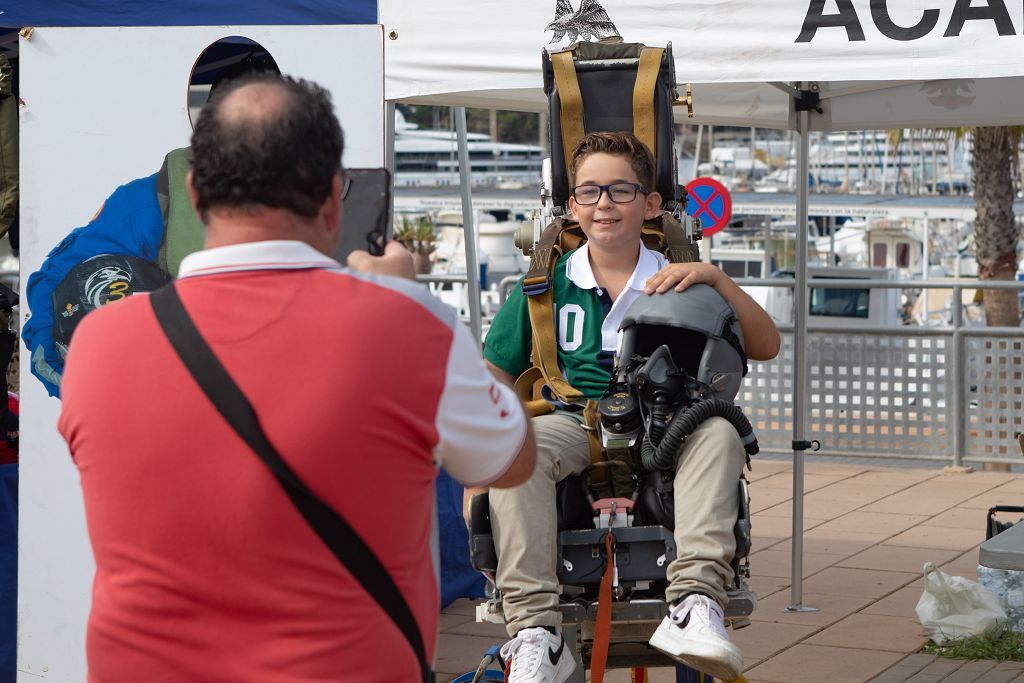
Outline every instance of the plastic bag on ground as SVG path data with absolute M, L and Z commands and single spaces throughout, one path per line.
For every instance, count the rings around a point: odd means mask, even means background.
M 937 569 L 932 561 L 924 564 L 925 590 L 916 607 L 918 618 L 932 640 L 939 645 L 947 642 L 981 634 L 1000 627 L 1006 621 L 1007 615 L 997 595 L 978 583 L 959 576 L 952 576 Z

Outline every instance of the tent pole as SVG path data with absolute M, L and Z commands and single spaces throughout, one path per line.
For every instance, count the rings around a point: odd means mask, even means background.
M 922 260 L 922 277 L 925 281 L 929 278 L 930 262 L 930 219 L 926 210 L 924 214 L 923 247 Z M 923 302 L 924 324 L 928 325 L 929 313 L 929 289 L 922 289 Z
M 466 112 L 465 107 L 454 107 L 453 112 L 456 126 L 464 234 L 464 242 L 466 257 L 468 304 L 470 316 L 470 329 L 478 344 L 482 344 L 480 275 L 478 256 L 478 245 L 472 201 L 471 180 L 471 171 L 468 150 Z
M 395 153 L 394 149 L 395 143 L 395 126 L 396 106 L 394 102 L 385 102 L 385 137 L 384 166 L 389 171 L 390 185 L 389 189 L 390 203 L 388 209 L 388 216 L 394 216 L 394 179 L 396 168 Z
M 806 383 L 807 379 L 806 356 L 807 296 L 808 213 L 809 160 L 809 111 L 799 111 L 797 115 L 799 145 L 796 223 L 797 241 L 795 260 L 795 267 L 793 355 L 793 406 L 792 417 L 794 449 L 793 454 L 793 473 L 791 602 L 784 612 L 818 611 L 816 608 L 804 606 L 802 594 L 803 541 L 804 485 L 804 450 L 797 447 L 798 442 L 804 441 L 806 430 Z
M 700 125 L 699 124 L 694 152 L 693 168 L 692 170 L 691 179 L 699 178 L 698 171 L 699 163 L 704 125 Z

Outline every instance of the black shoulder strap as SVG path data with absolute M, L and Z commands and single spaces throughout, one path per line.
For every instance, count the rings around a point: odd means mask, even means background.
M 734 323 L 738 324 L 738 318 L 730 316 L 727 320 L 722 333 L 722 339 L 731 345 L 738 354 L 742 360 L 743 366 L 743 371 L 742 376 L 745 377 L 748 373 L 748 359 L 743 346 L 738 336 L 733 331 L 731 325 Z
M 292 502 L 315 532 L 344 566 L 393 621 L 409 643 L 419 661 L 423 680 L 429 683 L 433 678 L 419 627 L 407 603 L 385 567 L 369 547 L 343 518 L 309 490 L 266 438 L 253 407 L 203 338 L 185 309 L 173 283 L 151 293 L 150 300 L 161 327 L 188 370 L 216 409 L 268 467 L 285 490 Z

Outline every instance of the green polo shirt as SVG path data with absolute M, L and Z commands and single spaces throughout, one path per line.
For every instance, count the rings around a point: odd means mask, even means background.
M 598 399 L 605 393 L 611 378 L 614 360 L 620 342 L 619 325 L 628 306 L 643 293 L 644 282 L 665 264 L 666 259 L 659 253 L 640 247 L 638 262 L 626 286 L 614 304 L 606 292 L 597 284 L 590 266 L 587 244 L 578 249 L 563 255 L 555 265 L 553 287 L 555 337 L 558 343 L 557 358 L 566 380 L 589 399 Z M 527 296 L 523 293 L 521 280 L 494 318 L 486 339 L 483 357 L 515 378 L 531 366 L 532 338 Z

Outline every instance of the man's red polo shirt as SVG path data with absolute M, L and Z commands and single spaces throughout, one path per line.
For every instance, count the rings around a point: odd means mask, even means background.
M 146 295 L 138 295 L 92 313 L 78 328 L 67 361 L 59 426 L 80 471 L 89 531 L 97 565 L 87 639 L 89 681 L 99 682 L 416 681 L 419 665 L 400 632 L 309 528 L 272 475 L 211 406 L 161 332 Z M 439 608 L 437 582 L 431 558 L 433 482 L 439 463 L 464 484 L 487 483 L 502 475 L 520 449 L 526 428 L 521 408 L 508 389 L 493 382 L 472 339 L 453 312 L 413 282 L 350 273 L 301 242 L 262 242 L 197 252 L 184 260 L 176 287 L 198 328 L 255 408 L 269 439 L 307 485 L 350 523 L 383 561 L 417 616 L 428 652 L 434 652 Z

